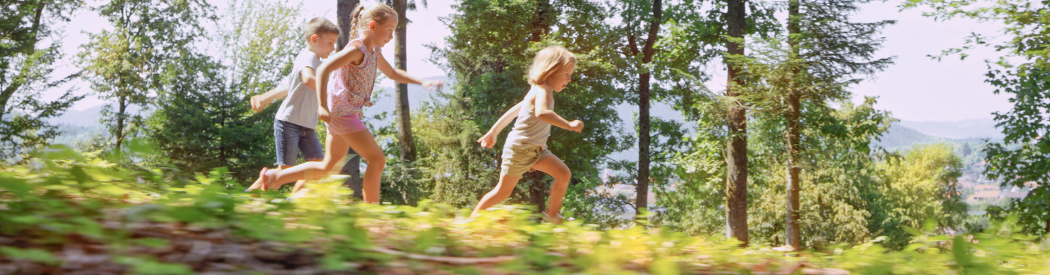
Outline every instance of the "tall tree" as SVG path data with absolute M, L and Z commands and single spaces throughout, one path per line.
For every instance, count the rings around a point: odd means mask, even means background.
M 742 102 L 733 98 L 740 96 L 735 90 L 743 84 L 737 76 L 740 74 L 740 67 L 733 62 L 731 58 L 726 58 L 728 70 L 726 96 L 730 98 L 731 103 L 728 108 L 727 116 L 729 141 L 726 148 L 727 175 L 726 186 L 726 236 L 741 241 L 743 246 L 748 246 L 747 203 L 747 189 L 748 179 L 746 115 L 746 110 Z M 744 0 L 727 0 L 726 22 L 728 27 L 728 35 L 731 39 L 726 40 L 727 56 L 742 56 L 744 52 L 744 31 L 747 26 L 745 19 L 746 14 Z
M 801 240 L 798 221 L 800 208 L 799 193 L 800 184 L 799 173 L 801 169 L 799 158 L 801 127 L 800 123 L 801 109 L 801 91 L 791 86 L 786 92 L 786 117 L 787 123 L 786 140 L 787 160 L 786 193 L 786 243 L 797 251 L 801 251 Z M 799 44 L 800 36 L 800 0 L 788 0 L 788 21 L 787 25 L 788 35 L 788 42 L 790 49 L 790 56 L 799 57 L 801 49 Z M 791 75 L 799 75 L 800 70 L 793 65 Z
M 74 103 L 84 97 L 72 95 L 72 89 L 68 90 L 57 99 L 51 102 L 40 99 L 43 92 L 57 88 L 77 76 L 76 74 L 58 79 L 53 79 L 54 63 L 64 56 L 60 51 L 61 39 L 56 35 L 61 28 L 60 24 L 71 20 L 67 15 L 83 6 L 83 2 L 78 0 L 63 0 L 61 1 L 23 1 L 0 10 L 0 38 L 0 77 L 0 162 L 25 160 L 26 153 L 35 148 L 47 145 L 59 133 L 57 127 L 48 123 L 48 119 L 58 116 Z
M 758 116 L 767 115 L 772 117 L 762 119 L 773 125 L 784 124 L 782 145 L 775 145 L 770 148 L 784 148 L 773 155 L 785 155 L 785 173 L 783 181 L 786 187 L 785 242 L 797 250 L 802 249 L 800 224 L 800 193 L 801 183 L 800 172 L 805 165 L 802 161 L 805 145 L 803 139 L 816 138 L 803 136 L 803 127 L 823 127 L 813 123 L 803 123 L 807 116 L 816 118 L 833 111 L 827 107 L 829 103 L 850 99 L 849 86 L 860 82 L 862 76 L 869 76 L 884 69 L 892 63 L 893 57 L 878 58 L 874 56 L 884 40 L 879 31 L 895 21 L 857 22 L 851 20 L 850 15 L 856 13 L 865 1 L 817 0 L 790 0 L 788 4 L 787 39 L 776 38 L 760 41 L 752 47 L 756 60 L 744 60 L 746 85 L 742 87 Z M 787 45 L 781 45 L 785 39 Z
M 358 0 L 337 0 L 337 23 L 340 28 L 340 33 L 336 50 L 340 52 L 353 38 L 348 36 L 351 29 L 352 17 L 353 9 L 361 2 Z M 354 192 L 354 197 L 361 198 L 362 194 L 362 179 L 360 175 L 360 156 L 356 154 L 351 147 L 348 154 L 349 159 L 340 172 L 350 176 L 344 184 L 351 188 Z
M 411 163 L 415 161 L 417 157 L 417 150 L 412 133 L 410 108 L 408 98 L 408 91 L 407 84 L 403 83 L 397 83 L 396 87 L 395 104 L 395 111 L 397 130 L 397 134 L 400 151 L 400 158 L 405 163 Z M 387 4 L 393 7 L 399 13 L 398 26 L 396 30 L 395 56 L 395 67 L 402 70 L 407 70 L 407 25 L 410 22 L 407 17 L 407 11 L 417 9 L 416 1 L 402 0 L 386 0 Z M 421 0 L 421 4 L 425 8 L 427 4 L 426 0 Z
M 624 28 L 627 48 L 624 52 L 624 58 L 628 60 L 641 59 L 640 64 L 636 64 L 638 73 L 637 102 L 639 110 L 638 117 L 638 153 L 635 206 L 637 214 L 641 214 L 647 208 L 650 183 L 650 145 L 651 141 L 650 120 L 651 87 L 652 73 L 649 68 L 655 52 L 654 45 L 659 38 L 663 9 L 662 0 L 654 0 L 650 1 L 627 1 L 622 16 L 630 22 Z M 639 18 L 637 21 L 632 18 Z
M 84 67 L 85 77 L 100 99 L 116 100 L 118 104 L 115 114 L 108 106 L 103 111 L 104 120 L 114 140 L 114 149 L 119 152 L 123 142 L 142 121 L 142 115 L 130 113 L 128 107 L 135 105 L 145 108 L 151 101 L 151 94 L 158 89 L 166 62 L 177 58 L 193 47 L 196 40 L 205 33 L 200 24 L 200 19 L 214 19 L 213 7 L 204 0 L 190 0 L 175 2 L 156 0 L 128 0 L 108 2 L 93 8 L 114 27 L 89 35 L 89 42 L 81 46 L 81 51 L 78 55 L 80 64 Z

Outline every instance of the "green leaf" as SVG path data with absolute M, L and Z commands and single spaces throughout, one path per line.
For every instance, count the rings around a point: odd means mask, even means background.
M 56 265 L 60 263 L 59 259 L 49 252 L 41 249 L 32 248 L 30 249 L 22 249 L 14 247 L 0 246 L 0 253 L 12 259 L 25 260 L 52 265 Z

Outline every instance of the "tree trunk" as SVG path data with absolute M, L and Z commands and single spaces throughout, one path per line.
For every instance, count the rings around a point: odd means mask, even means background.
M 359 4 L 359 0 L 337 0 L 337 24 L 340 30 L 340 35 L 338 40 L 337 51 L 342 49 L 352 38 L 347 36 L 350 30 L 351 18 L 353 9 Z
M 341 50 L 351 39 L 349 35 L 353 7 L 358 6 L 359 0 L 337 0 L 337 19 L 340 30 L 340 36 L 338 40 L 337 50 Z M 353 196 L 357 198 L 361 199 L 363 194 L 362 185 L 362 179 L 360 173 L 360 157 L 351 147 L 346 155 L 350 158 L 341 170 L 341 174 L 346 174 L 350 176 L 344 184 L 353 190 Z
M 407 84 L 399 83 L 396 86 L 397 95 L 395 98 L 395 109 L 396 121 L 401 158 L 404 163 L 411 163 L 415 161 L 417 153 L 412 133 L 410 109 L 408 98 Z M 406 16 L 407 6 L 407 0 L 394 0 L 394 9 L 398 12 L 399 16 L 398 26 L 396 30 L 395 67 L 402 70 L 407 70 L 406 31 L 408 21 Z
M 638 153 L 639 153 L 636 192 L 636 214 L 640 215 L 647 209 L 650 174 L 650 114 L 649 110 L 650 100 L 650 81 L 651 75 L 648 73 L 641 73 L 639 80 L 639 99 L 638 103 L 639 109 L 639 124 Z
M 748 246 L 747 207 L 747 151 L 746 128 L 746 110 L 739 101 L 735 101 L 729 108 L 727 117 L 728 121 L 729 142 L 727 149 L 726 228 L 727 237 L 734 238 L 742 242 L 742 246 Z M 728 32 L 730 37 L 743 38 L 743 31 L 745 27 L 745 5 L 743 0 L 728 0 L 727 10 Z M 734 87 L 741 84 L 737 77 L 739 70 L 733 62 L 728 62 L 728 83 L 725 96 L 733 98 L 739 95 L 734 92 Z M 743 55 L 745 50 L 741 42 L 727 41 L 728 55 Z
M 126 96 L 119 96 L 119 110 L 117 114 L 116 140 L 115 148 L 116 152 L 120 152 L 122 143 L 124 139 L 124 127 L 126 116 L 125 114 L 127 105 L 126 101 Z
M 553 12 L 549 0 L 538 0 L 536 3 L 536 16 L 533 21 L 533 30 L 531 34 L 531 41 L 542 41 L 542 35 L 548 34 L 550 29 L 549 20 Z
M 522 180 L 531 182 L 529 190 L 530 203 L 536 206 L 539 213 L 545 213 L 546 207 L 546 200 L 549 194 L 550 186 L 543 181 L 544 173 L 536 171 L 537 172 L 529 172 L 524 174 Z
M 1044 234 L 1049 233 L 1050 233 L 1050 218 L 1047 218 L 1046 221 L 1045 229 L 1044 230 Z
M 636 208 L 637 214 L 641 214 L 643 210 L 647 208 L 650 176 L 650 143 L 651 139 L 650 130 L 650 86 L 651 74 L 647 69 L 643 69 L 639 76 L 639 130 L 638 149 L 639 153 L 637 183 L 636 188 Z M 662 15 L 662 0 L 654 0 L 652 8 L 653 16 L 649 26 L 649 31 L 645 42 L 642 51 L 643 56 L 642 63 L 647 64 L 651 63 L 653 54 L 655 53 L 654 44 L 657 39 Z
M 788 155 L 786 189 L 787 193 L 786 242 L 796 251 L 801 251 L 802 248 L 798 221 L 800 208 L 799 196 L 800 188 L 799 176 L 800 168 L 799 157 L 800 149 L 800 95 L 800 91 L 791 85 L 787 97 L 787 151 Z M 800 51 L 798 37 L 799 31 L 799 0 L 789 0 L 789 15 L 788 22 L 789 44 L 792 48 L 793 58 L 798 58 Z M 795 68 L 793 76 L 798 76 L 799 71 Z

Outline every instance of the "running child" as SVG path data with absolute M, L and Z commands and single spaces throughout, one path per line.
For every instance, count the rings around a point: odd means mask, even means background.
M 371 96 L 378 69 L 391 79 L 400 83 L 419 84 L 428 89 L 439 88 L 443 84 L 439 81 L 422 81 L 392 67 L 382 55 L 381 48 L 394 37 L 394 31 L 398 24 L 398 15 L 395 10 L 384 4 L 377 3 L 367 7 L 361 4 L 354 8 L 352 14 L 350 38 L 360 31 L 360 37 L 350 41 L 346 47 L 321 64 L 317 72 L 317 93 L 320 104 L 316 116 L 325 122 L 327 134 L 324 159 L 320 162 L 309 162 L 278 171 L 269 171 L 266 167 L 261 171 L 259 179 L 269 188 L 276 188 L 284 183 L 304 179 L 311 180 L 320 179 L 339 171 L 350 147 L 368 163 L 363 179 L 363 197 L 365 202 L 379 204 L 380 181 L 386 160 L 384 154 L 362 120 L 363 108 L 372 106 Z
M 332 53 L 339 36 L 339 28 L 327 19 L 319 17 L 311 20 L 307 23 L 305 36 L 306 46 L 295 58 L 292 71 L 287 78 L 287 86 L 283 85 L 262 95 L 252 96 L 250 105 L 254 111 L 259 112 L 276 99 L 287 98 L 282 103 L 276 114 L 274 122 L 274 135 L 276 147 L 276 160 L 275 165 L 282 169 L 290 168 L 297 163 L 297 155 L 301 152 L 305 161 L 321 161 L 324 155 L 315 131 L 318 124 L 317 112 L 319 104 L 317 94 L 314 88 L 316 84 L 315 70 L 321 65 L 321 58 L 327 58 Z M 260 188 L 267 190 L 261 181 L 257 181 L 244 191 L 249 192 Z M 293 190 L 295 192 L 302 188 L 304 181 L 299 181 Z
M 570 171 L 563 161 L 549 151 L 546 143 L 550 133 L 551 125 L 581 134 L 584 124 L 580 120 L 568 121 L 554 112 L 554 92 L 561 92 L 571 80 L 571 76 L 575 69 L 576 60 L 574 55 L 563 47 L 549 47 L 537 53 L 528 74 L 528 80 L 531 88 L 523 100 L 506 112 L 486 134 L 477 141 L 485 148 L 492 148 L 496 142 L 498 134 L 516 117 L 514 126 L 506 141 L 503 149 L 500 179 L 495 189 L 485 195 L 474 210 L 471 216 L 477 216 L 482 211 L 507 199 L 524 172 L 532 170 L 539 170 L 551 175 L 554 179 L 544 219 L 556 223 L 561 223 L 559 213 L 571 175 Z

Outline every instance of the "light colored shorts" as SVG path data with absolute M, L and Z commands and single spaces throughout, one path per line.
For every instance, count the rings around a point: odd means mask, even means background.
M 332 117 L 330 118 L 330 122 L 325 122 L 327 133 L 334 135 L 340 135 L 358 132 L 367 129 L 367 127 L 358 116 L 359 115 L 351 115 Z
M 501 175 L 520 176 L 531 169 L 533 165 L 546 156 L 553 155 L 549 150 L 543 147 L 535 145 L 517 145 L 513 147 L 504 147 L 502 156 Z

